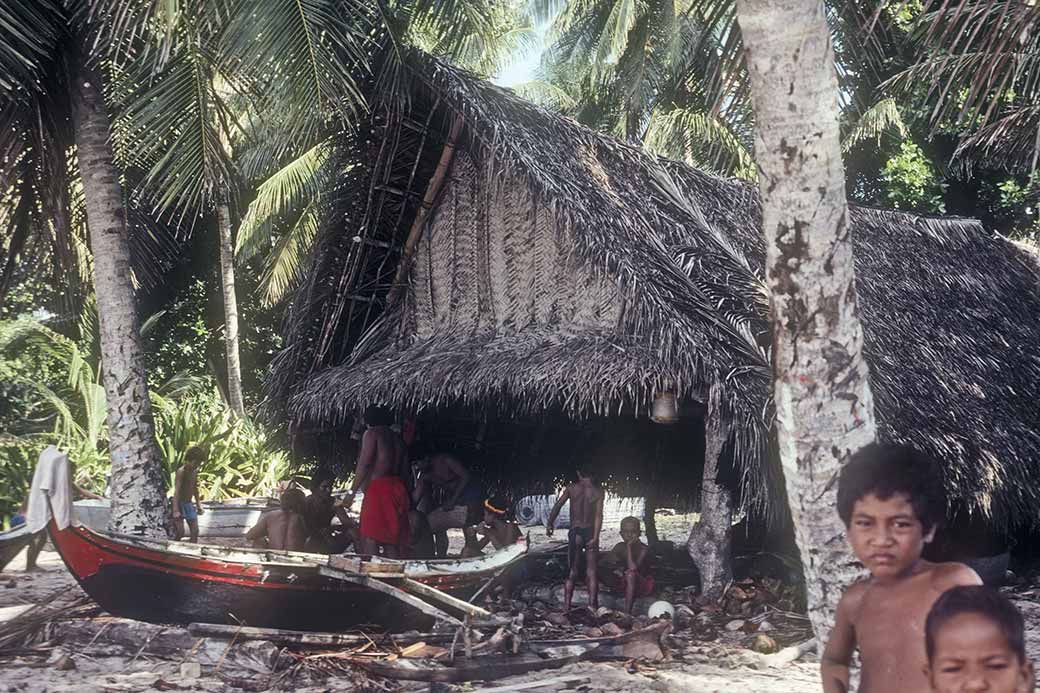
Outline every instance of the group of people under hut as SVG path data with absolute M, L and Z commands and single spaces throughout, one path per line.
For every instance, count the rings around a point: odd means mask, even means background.
M 422 454 L 409 462 L 407 444 L 394 428 L 390 411 L 373 405 L 364 412 L 365 427 L 353 482 L 347 494 L 338 500 L 333 496 L 333 476 L 319 473 L 311 480 L 309 496 L 297 487 L 286 488 L 280 495 L 280 507 L 263 514 L 246 538 L 257 547 L 331 554 L 348 552 L 397 558 L 442 558 L 448 556 L 448 529 L 461 529 L 465 539 L 460 558 L 480 556 L 489 544 L 495 551 L 517 542 L 522 535 L 504 498 L 486 496 L 478 479 L 451 453 Z M 604 492 L 591 475 L 579 469 L 576 482 L 566 488 L 553 507 L 545 531 L 551 537 L 563 506 L 570 502 L 570 526 L 567 539 L 569 571 L 565 586 L 565 608 L 570 608 L 576 582 L 584 569 L 591 607 L 598 608 L 600 581 L 609 590 L 625 595 L 626 611 L 631 612 L 634 599 L 652 594 L 654 582 L 649 573 L 649 549 L 641 540 L 640 520 L 629 516 L 620 523 L 621 542 L 603 555 L 598 549 L 603 520 Z M 176 472 L 173 505 L 177 537 L 183 537 L 185 522 L 191 542 L 198 538 L 198 469 L 205 456 L 200 447 L 187 450 L 184 465 Z M 364 493 L 358 522 L 347 514 L 358 492 Z M 504 581 L 507 590 L 521 574 Z

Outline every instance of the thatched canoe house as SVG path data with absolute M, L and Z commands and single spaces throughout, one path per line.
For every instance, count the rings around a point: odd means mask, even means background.
M 409 100 L 404 104 L 373 97 L 372 122 L 348 148 L 357 165 L 345 167 L 332 223 L 318 241 L 313 264 L 287 318 L 285 349 L 277 359 L 269 394 L 297 430 L 339 430 L 367 403 L 384 402 L 412 412 L 461 405 L 484 416 L 506 418 L 549 410 L 577 420 L 618 415 L 646 419 L 657 392 L 669 387 L 682 403 L 701 402 L 724 423 L 745 501 L 763 508 L 779 472 L 769 453 L 771 424 L 769 331 L 757 189 L 745 183 L 718 178 L 600 134 L 426 55 L 408 58 Z M 851 214 L 867 351 L 882 436 L 930 451 L 944 464 L 946 486 L 966 507 L 1000 518 L 1027 521 L 1040 500 L 1040 291 L 1036 262 L 1023 249 L 994 236 L 974 220 L 934 218 L 855 207 Z

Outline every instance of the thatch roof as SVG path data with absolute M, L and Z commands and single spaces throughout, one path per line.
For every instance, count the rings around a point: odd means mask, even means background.
M 602 135 L 430 57 L 415 53 L 410 60 L 411 100 L 406 104 L 374 101 L 374 129 L 353 146 L 361 167 L 353 169 L 335 212 L 347 221 L 321 238 L 309 278 L 291 308 L 286 348 L 277 361 L 271 391 L 296 424 L 336 427 L 373 400 L 416 409 L 458 401 L 512 412 L 554 407 L 576 417 L 620 411 L 645 412 L 662 377 L 673 379 L 685 399 L 704 399 L 709 386 L 717 388 L 737 436 L 736 451 L 750 498 L 760 500 L 776 478 L 775 465 L 764 463 L 772 420 L 767 304 L 757 189 L 745 183 L 721 179 Z M 882 436 L 932 451 L 945 465 L 947 486 L 973 508 L 1008 518 L 1033 508 L 1040 494 L 1040 291 L 1035 264 L 1024 250 L 989 233 L 975 220 L 933 218 L 853 207 L 851 218 L 868 358 Z M 455 116 L 462 116 L 465 127 L 451 175 L 431 215 L 401 299 L 383 308 L 411 224 Z M 437 307 L 428 286 L 452 276 L 448 301 Z M 473 235 L 430 235 L 438 224 Z

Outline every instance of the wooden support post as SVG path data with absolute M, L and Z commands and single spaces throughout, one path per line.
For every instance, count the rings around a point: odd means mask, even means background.
M 456 144 L 464 122 L 461 115 L 455 115 L 438 164 L 427 186 L 422 202 L 411 227 L 403 249 L 401 258 L 387 300 L 386 306 L 392 306 L 400 294 L 424 225 L 430 211 L 442 186 L 453 158 Z
M 718 400 L 718 393 L 713 387 L 705 415 L 705 447 L 699 522 L 692 528 L 687 544 L 688 552 L 700 571 L 702 594 L 713 599 L 721 598 L 732 576 L 731 549 L 733 508 L 730 490 L 718 482 L 719 463 L 728 435 L 728 427 L 722 419 Z

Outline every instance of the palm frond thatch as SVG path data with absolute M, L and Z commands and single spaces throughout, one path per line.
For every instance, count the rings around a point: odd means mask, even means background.
M 708 387 L 720 388 L 723 415 L 730 419 L 744 497 L 763 508 L 777 486 L 778 470 L 768 451 L 772 421 L 768 312 L 758 194 L 754 185 L 713 176 L 587 129 L 419 52 L 406 59 L 411 98 L 407 111 L 384 109 L 377 93 L 370 99 L 384 137 L 367 150 L 354 147 L 357 165 L 344 180 L 331 224 L 319 235 L 312 266 L 291 307 L 284 350 L 277 359 L 270 395 L 297 425 L 337 427 L 373 400 L 417 410 L 461 401 L 509 413 L 553 408 L 577 418 L 619 412 L 646 412 L 657 386 L 672 379 L 682 399 L 703 399 Z M 991 235 L 975 220 L 933 218 L 855 207 L 850 213 L 871 376 L 883 438 L 914 444 L 942 460 L 950 494 L 978 512 L 1022 522 L 1040 497 L 1040 414 L 1034 404 L 1040 396 L 1040 321 L 1021 318 L 1040 315 L 1040 289 L 1034 260 L 1020 247 Z M 402 246 L 443 146 L 443 135 L 457 113 L 466 125 L 458 152 L 418 244 L 402 300 L 385 306 Z M 410 126 L 387 126 L 387 113 Z

